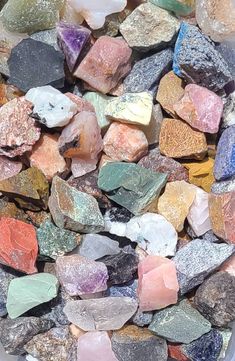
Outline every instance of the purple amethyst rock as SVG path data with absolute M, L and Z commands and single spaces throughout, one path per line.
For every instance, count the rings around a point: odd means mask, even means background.
M 218 144 L 214 167 L 214 175 L 217 181 L 218 180 L 224 180 L 235 175 L 235 125 L 233 125 L 226 129 L 221 136 L 221 137 Z
M 82 26 L 76 26 L 72 24 L 69 24 L 65 22 L 59 22 L 57 25 L 57 31 L 58 41 L 59 45 L 65 56 L 70 71 L 73 72 L 75 66 L 77 62 L 78 58 L 87 42 L 91 34 L 90 30 Z

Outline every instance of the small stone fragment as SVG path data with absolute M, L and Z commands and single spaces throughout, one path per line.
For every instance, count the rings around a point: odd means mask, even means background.
M 196 309 L 192 307 L 188 301 L 184 299 L 176 305 L 167 308 L 163 310 L 159 311 L 154 315 L 153 320 L 149 327 L 151 331 L 164 338 L 171 342 L 180 343 L 184 343 L 188 344 L 197 339 L 211 330 L 211 326 L 210 322 L 205 319 Z
M 220 268 L 220 272 L 221 271 L 227 272 L 233 276 L 235 276 L 235 256 L 230 257 L 225 263 L 224 262 Z
M 96 232 L 102 231 L 104 227 L 104 223 L 103 218 L 99 209 L 98 204 L 94 197 L 88 194 L 78 191 L 72 187 L 66 182 L 56 176 L 53 179 L 51 191 L 51 196 L 50 196 L 48 205 L 54 221 L 56 225 L 60 228 L 64 228 L 72 230 L 76 232 L 81 231 L 85 233 Z
M 182 361 L 188 361 L 188 357 L 186 357 L 183 353 L 181 345 L 172 344 L 168 344 L 168 354 L 171 358 L 167 360 L 169 361 L 173 361 L 177 360 Z
M 4 180 L 16 175 L 21 171 L 22 167 L 22 163 L 18 161 L 13 161 L 8 158 L 4 156 L 0 156 L 0 181 Z
M 133 162 L 137 161 L 141 158 L 147 153 L 148 147 L 148 142 L 144 133 L 137 126 L 128 124 L 124 124 L 117 122 L 113 122 L 104 137 L 104 152 L 110 157 L 115 160 L 120 161 Z
M 153 317 L 153 312 L 149 311 L 147 312 L 143 312 L 139 310 L 137 310 L 136 314 L 132 317 L 132 321 L 134 325 L 136 325 L 140 327 L 148 326 L 152 321 Z
M 220 329 L 219 332 L 220 333 L 222 337 L 223 343 L 218 359 L 220 361 L 221 361 L 225 358 L 228 351 L 228 348 L 231 343 L 232 332 L 233 331 L 229 328 L 225 329 Z
M 216 155 L 214 167 L 214 175 L 217 181 L 218 180 L 224 180 L 234 175 L 235 175 L 235 125 L 234 125 L 232 126 L 231 126 L 223 132 L 218 143 Z
M 23 40 L 16 46 L 12 49 L 8 62 L 10 73 L 9 84 L 15 85 L 16 87 L 25 92 L 32 88 L 48 85 L 52 85 L 56 88 L 62 88 L 64 85 L 64 79 L 65 75 L 64 70 L 64 56 L 60 51 L 56 51 L 53 46 L 44 43 L 30 38 Z M 41 56 L 38 56 L 39 52 Z
M 112 207 L 106 211 L 104 218 L 105 224 L 105 231 L 109 232 L 110 234 L 114 234 L 119 236 L 124 237 L 126 233 L 126 226 L 127 222 L 131 219 L 133 215 L 126 209 L 124 208 L 120 208 Z
M 19 97 L 23 95 L 24 94 L 15 87 L 7 84 L 0 84 L 0 106 L 4 105 L 5 104 L 11 100 L 12 100 Z
M 114 38 L 107 36 L 101 36 L 95 43 L 91 49 L 75 71 L 74 76 L 83 80 L 92 87 L 105 94 L 115 87 L 121 79 L 127 75 L 131 68 L 130 59 L 132 51 L 131 50 L 123 39 Z
M 139 282 L 138 286 L 139 306 L 141 311 L 149 311 L 164 308 L 171 304 L 175 304 L 177 302 L 179 286 L 177 279 L 176 273 L 176 269 L 173 261 L 163 257 L 157 256 L 148 256 L 138 264 L 138 272 Z
M 45 211 L 41 211 L 37 212 L 29 211 L 26 210 L 26 214 L 28 222 L 29 222 L 34 225 L 34 226 L 38 228 L 45 220 L 51 221 L 51 215 Z
M 190 183 L 202 188 L 203 189 L 207 192 L 210 192 L 211 188 L 212 185 L 215 180 L 213 174 L 214 161 L 213 159 L 209 157 L 199 162 L 191 162 L 183 163 L 183 165 L 189 172 L 189 181 Z
M 162 0 L 150 0 L 152 3 L 167 10 L 174 12 L 177 15 L 186 16 L 192 13 L 195 7 L 195 0 L 166 0 L 168 1 Z
M 56 28 L 52 28 L 54 29 L 45 30 L 37 32 L 34 33 L 30 35 L 30 38 L 35 40 L 40 41 L 54 47 L 55 49 L 55 50 L 59 51 L 60 49 L 58 45 L 57 38 L 57 33 Z
M 73 102 L 77 105 L 77 112 L 79 113 L 83 111 L 95 112 L 95 109 L 91 102 L 90 102 L 83 97 L 80 96 L 80 93 L 77 95 L 73 93 L 68 92 L 64 94 Z M 76 85 L 75 88 L 73 89 L 76 89 Z
M 107 255 L 115 255 L 119 253 L 120 252 L 119 243 L 116 241 L 112 240 L 112 239 L 102 235 L 92 234 L 87 234 L 82 237 L 82 242 L 80 246 L 79 247 L 79 254 L 84 257 L 94 260 L 96 260 L 103 257 Z
M 235 125 L 235 92 L 234 90 L 226 99 L 226 101 L 224 105 L 223 117 L 222 118 L 223 122 L 222 125 L 225 129 L 226 128 L 232 125 Z M 235 79 L 235 76 L 234 77 Z
M 94 261 L 84 257 L 77 255 L 72 255 L 70 256 L 66 256 L 58 257 L 56 261 L 56 273 L 58 278 L 60 282 L 63 286 L 68 294 L 72 296 L 95 293 L 106 290 L 107 288 L 108 272 L 106 267 L 103 263 Z
M 7 217 L 12 218 L 26 222 L 28 221 L 28 218 L 24 211 L 21 209 L 16 207 L 15 203 L 11 202 L 9 202 L 7 198 L 1 198 L 0 201 L 0 218 L 3 217 Z
M 211 229 L 211 225 L 209 213 L 208 197 L 208 193 L 197 187 L 196 190 L 196 194 L 193 202 L 189 210 L 189 212 L 187 216 L 187 219 L 189 223 L 196 235 L 196 236 L 200 236 L 204 234 Z
M 116 330 L 121 328 L 133 315 L 137 309 L 137 301 L 131 298 L 127 297 L 105 297 L 107 298 L 102 298 L 86 300 L 71 301 L 66 304 L 64 311 L 70 321 L 77 326 L 85 331 L 94 331 L 98 330 L 103 331 Z
M 129 297 L 137 300 L 138 296 L 137 295 L 137 291 L 138 281 L 136 280 L 132 281 L 131 281 L 126 284 L 122 285 L 116 285 L 112 286 L 105 292 L 105 296 L 112 297 Z
M 6 316 L 7 314 L 6 304 L 7 300 L 7 294 L 9 286 L 12 280 L 18 276 L 17 272 L 16 272 L 10 268 L 3 265 L 1 265 L 0 268 L 0 317 Z
M 235 250 L 234 246 L 223 243 L 219 244 L 213 243 L 204 239 L 195 239 L 190 242 L 182 248 L 177 252 L 174 258 L 174 262 L 176 266 L 177 272 L 180 288 L 181 294 L 184 294 L 191 290 L 202 283 L 207 276 L 209 275 L 231 256 L 233 255 Z
M 131 212 L 136 215 L 143 213 L 154 199 L 158 198 L 159 195 L 166 182 L 167 175 L 163 173 L 154 173 L 133 163 L 112 162 L 107 164 L 101 168 L 99 174 L 98 185 L 106 194 L 109 198 L 127 209 Z
M 152 114 L 149 125 L 145 126 L 140 126 L 139 128 L 144 132 L 146 137 L 149 144 L 150 145 L 156 144 L 159 143 L 159 137 L 163 116 L 160 104 L 154 104 L 153 107 Z

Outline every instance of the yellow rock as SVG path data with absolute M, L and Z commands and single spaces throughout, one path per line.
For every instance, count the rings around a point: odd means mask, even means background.
M 190 183 L 202 188 L 203 189 L 207 192 L 210 192 L 211 186 L 212 184 L 215 180 L 213 175 L 213 171 L 214 161 L 212 158 L 209 158 L 199 162 L 195 162 L 185 163 L 183 164 L 186 169 L 188 169 L 189 173 L 189 181 Z

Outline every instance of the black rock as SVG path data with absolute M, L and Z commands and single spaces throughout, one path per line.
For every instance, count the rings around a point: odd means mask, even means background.
M 56 51 L 54 47 L 39 41 L 29 38 L 23 40 L 13 48 L 8 62 L 10 73 L 9 84 L 14 85 L 24 92 L 26 92 L 31 88 L 40 86 L 51 85 L 56 88 L 62 88 L 64 85 L 65 72 L 64 74 L 64 56 L 60 51 Z

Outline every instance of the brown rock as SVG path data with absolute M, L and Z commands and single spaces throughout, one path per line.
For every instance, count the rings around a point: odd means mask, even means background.
M 16 207 L 15 203 L 14 203 L 7 201 L 7 197 L 6 199 L 0 199 L 0 218 L 3 217 L 8 217 L 16 219 L 27 222 L 27 216 L 23 210 Z
M 40 226 L 43 222 L 47 220 L 51 220 L 51 216 L 50 213 L 44 212 L 46 211 L 34 212 L 30 211 L 26 211 L 27 216 L 28 220 L 28 222 L 32 223 L 35 227 L 40 227 Z M 45 270 L 44 272 L 46 272 Z
M 17 98 L 23 95 L 23 94 L 20 90 L 15 87 L 11 85 L 5 84 L 0 84 L 0 106 L 4 105 L 5 104 L 11 100 L 14 100 L 12 99 Z

